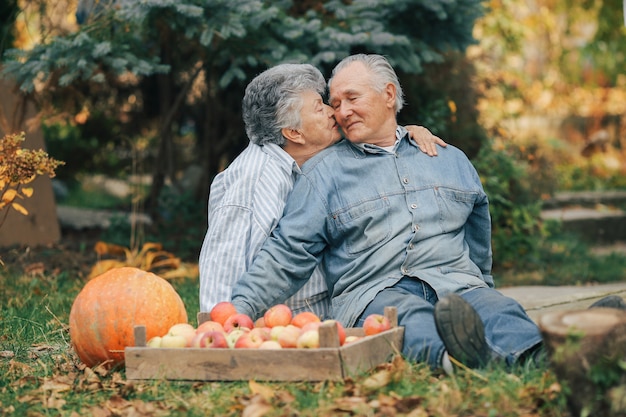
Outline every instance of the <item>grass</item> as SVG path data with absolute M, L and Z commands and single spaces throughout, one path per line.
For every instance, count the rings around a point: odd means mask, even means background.
M 623 252 L 615 252 L 603 254 L 593 254 L 591 246 L 583 241 L 577 236 L 554 231 L 542 243 L 536 255 L 527 262 L 519 265 L 512 269 L 501 269 L 495 268 L 496 285 L 500 286 L 533 285 L 583 285 L 624 281 L 626 277 L 626 257 Z
M 517 370 L 510 372 L 497 366 L 478 372 L 459 370 L 454 377 L 434 373 L 422 365 L 405 362 L 400 358 L 371 372 L 338 382 L 286 383 L 252 381 L 230 382 L 180 382 L 156 380 L 143 382 L 125 380 L 124 369 L 110 371 L 86 368 L 78 359 L 71 348 L 67 323 L 72 302 L 84 284 L 85 280 L 69 272 L 43 273 L 35 268 L 29 274 L 5 264 L 0 274 L 0 415 L 61 416 L 95 415 L 242 416 L 498 416 L 567 416 L 563 389 L 549 369 Z M 172 282 L 187 305 L 189 317 L 195 317 L 198 310 L 198 282 L 188 279 Z
M 59 253 L 55 248 L 42 248 L 37 257 L 30 258 L 16 250 L 5 256 L 5 265 L 0 267 L 0 415 L 59 416 L 99 415 L 131 416 L 352 416 L 570 416 L 566 404 L 567 386 L 561 385 L 550 368 L 507 370 L 497 364 L 480 371 L 460 370 L 453 376 L 435 373 L 423 365 L 405 362 L 400 358 L 371 371 L 339 382 L 289 383 L 254 381 L 226 382 L 127 381 L 123 370 L 87 369 L 76 356 L 71 346 L 67 324 L 72 302 L 86 282 L 83 271 L 88 261 L 79 259 L 82 252 L 66 252 L 63 264 L 57 266 Z M 588 246 L 572 237 L 555 235 L 548 240 L 534 262 L 525 271 L 506 271 L 495 274 L 498 286 L 530 284 L 571 284 L 618 281 L 626 275 L 626 261 L 622 255 L 591 256 Z M 186 279 L 171 281 L 184 301 L 190 318 L 195 318 L 199 309 L 197 280 Z

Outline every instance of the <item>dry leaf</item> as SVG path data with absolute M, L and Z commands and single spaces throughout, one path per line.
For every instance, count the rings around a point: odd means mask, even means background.
M 263 417 L 273 409 L 271 405 L 260 395 L 257 394 L 251 398 L 249 403 L 244 409 L 242 413 L 242 417 Z
M 9 189 L 2 195 L 2 199 L 1 200 L 6 203 L 8 203 L 12 201 L 16 198 L 17 194 L 17 191 L 14 189 Z
M 24 215 L 28 215 L 28 211 L 21 205 L 18 203 L 13 202 L 11 205 L 15 210 Z
M 275 396 L 275 391 L 271 387 L 264 385 L 260 384 L 253 380 L 249 381 L 249 388 L 253 394 L 262 396 L 264 400 L 269 401 Z
M 362 386 L 366 391 L 374 391 L 382 388 L 392 382 L 392 374 L 390 370 L 383 370 L 375 373 L 367 378 L 363 381 Z

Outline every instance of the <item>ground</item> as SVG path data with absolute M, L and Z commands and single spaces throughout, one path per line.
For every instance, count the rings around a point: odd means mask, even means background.
M 97 255 L 93 249 L 100 236 L 100 231 L 94 230 L 92 231 L 63 231 L 62 237 L 58 243 L 33 247 L 23 246 L 15 246 L 7 248 L 3 248 L 0 257 L 5 266 L 24 271 L 26 273 L 50 273 L 55 274 L 63 271 L 79 277 L 86 277 L 97 260 Z

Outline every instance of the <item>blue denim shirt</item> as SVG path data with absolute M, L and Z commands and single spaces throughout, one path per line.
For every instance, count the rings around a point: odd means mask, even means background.
M 393 285 L 404 276 L 417 277 L 431 285 L 440 298 L 451 292 L 461 292 L 478 287 L 493 287 L 491 237 L 491 225 L 487 198 L 476 170 L 462 151 L 450 145 L 438 150 L 438 157 L 431 157 L 421 152 L 404 128 L 398 127 L 396 134 L 399 140 L 392 152 L 372 145 L 358 146 L 344 140 L 318 154 L 303 165 L 301 175 L 288 199 L 283 216 L 273 234 L 265 243 L 251 267 L 233 289 L 232 300 L 238 311 L 257 317 L 271 306 L 291 295 L 304 284 L 318 263 L 324 268 L 332 298 L 332 314 L 345 326 L 352 327 L 367 305 L 380 290 Z

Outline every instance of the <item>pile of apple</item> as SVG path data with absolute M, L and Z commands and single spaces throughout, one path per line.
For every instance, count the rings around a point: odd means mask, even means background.
M 151 338 L 146 345 L 150 347 L 175 348 L 191 347 L 196 348 L 247 348 L 270 349 L 295 348 L 320 348 L 318 327 L 322 324 L 332 322 L 336 323 L 338 331 L 340 346 L 363 338 L 355 335 L 347 336 L 343 327 L 340 323 L 334 320 L 322 320 L 312 312 L 303 312 L 293 315 L 292 311 L 286 304 L 279 304 L 268 309 L 264 315 L 255 322 L 247 315 L 237 312 L 232 303 L 225 301 L 217 304 L 210 312 L 210 320 L 203 322 L 196 328 L 188 323 L 179 323 L 171 326 L 167 334 Z M 390 329 L 391 325 L 387 317 L 377 314 L 373 314 L 368 316 L 364 322 L 363 329 L 366 336 L 370 336 L 381 332 Z

